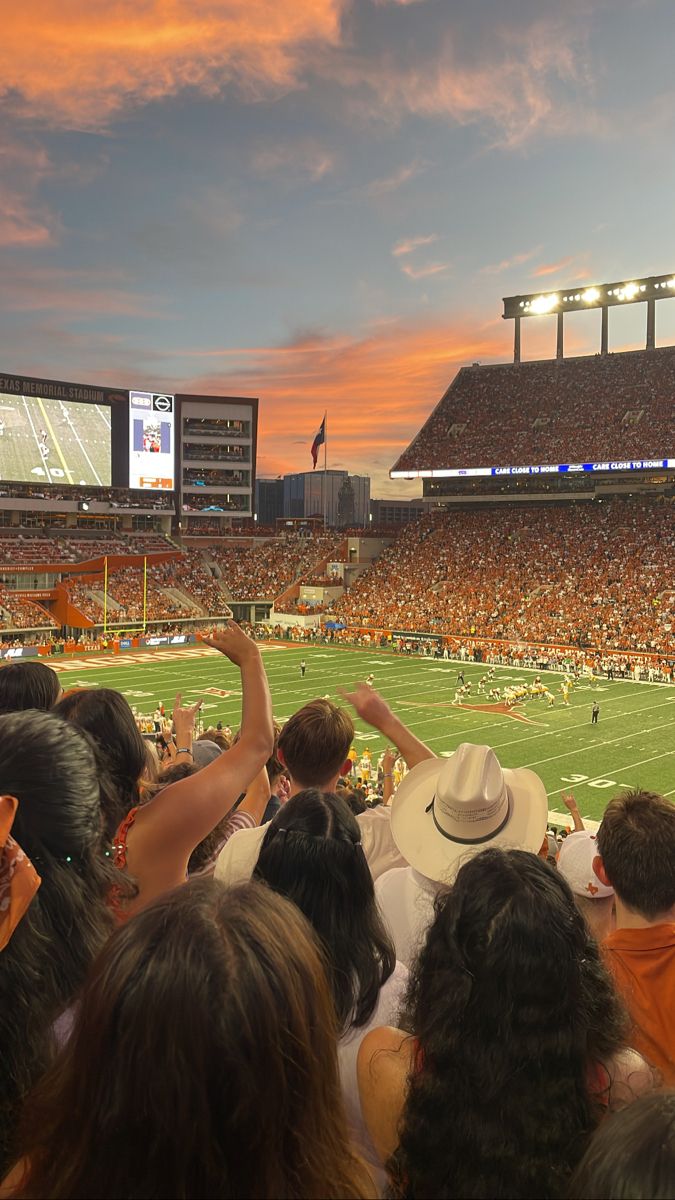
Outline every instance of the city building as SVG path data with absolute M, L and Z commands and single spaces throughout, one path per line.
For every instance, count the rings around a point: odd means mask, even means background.
M 412 499 L 386 499 L 372 499 L 370 503 L 370 511 L 372 524 L 378 526 L 400 526 L 417 520 L 425 512 L 425 506 L 422 498 Z
M 258 524 L 263 525 L 274 525 L 276 521 L 284 516 L 284 482 L 282 477 L 271 479 L 257 478 L 255 484 L 255 513 Z
M 283 477 L 284 497 L 284 517 L 294 517 L 325 516 L 326 524 L 332 527 L 364 527 L 369 523 L 370 503 L 370 477 L 351 475 L 345 470 L 329 470 L 325 471 L 319 470 L 287 475 Z

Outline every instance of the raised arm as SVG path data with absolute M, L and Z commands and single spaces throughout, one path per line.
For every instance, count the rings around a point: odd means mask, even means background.
M 383 762 L 383 789 L 382 802 L 385 806 L 390 804 L 395 790 L 393 778 L 393 771 L 398 755 L 396 749 L 388 746 L 384 753 Z
M 242 685 L 242 715 L 240 736 L 236 744 L 195 775 L 167 787 L 139 811 L 128 835 L 127 860 L 130 872 L 137 878 L 140 889 L 144 891 L 143 874 L 152 875 L 154 892 L 158 889 L 158 877 L 169 879 L 165 886 L 175 886 L 185 869 L 191 852 L 228 812 L 265 764 L 272 750 L 274 736 L 271 701 L 267 680 L 258 646 L 232 621 L 227 627 L 204 639 L 205 643 L 223 654 L 240 668 Z M 176 730 L 176 741 L 182 736 L 191 743 L 187 730 L 182 727 Z M 194 711 L 178 708 L 179 723 L 187 713 L 194 720 Z
M 424 760 L 435 757 L 433 751 L 414 735 L 410 729 L 394 714 L 384 699 L 371 687 L 364 683 L 359 683 L 352 692 L 342 691 L 342 695 L 355 709 L 360 718 L 383 734 L 386 739 L 394 744 L 410 769 Z
M 573 832 L 582 831 L 585 829 L 584 823 L 582 818 L 575 798 L 572 793 L 567 794 L 563 792 L 561 797 L 572 818 L 574 827 Z
M 253 817 L 255 824 L 259 826 L 270 799 L 271 793 L 268 772 L 264 766 L 251 782 L 242 800 L 237 809 L 238 813 L 248 813 Z

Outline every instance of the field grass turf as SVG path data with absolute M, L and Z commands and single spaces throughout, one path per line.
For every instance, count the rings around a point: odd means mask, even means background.
M 621 789 L 633 785 L 675 797 L 675 686 L 617 681 L 577 684 L 570 695 L 570 708 L 563 707 L 558 688 L 563 676 L 554 672 L 543 673 L 544 682 L 557 697 L 553 710 L 537 699 L 528 700 L 513 711 L 527 721 L 495 711 L 452 705 L 459 663 L 369 651 L 291 644 L 261 645 L 273 697 L 275 717 L 283 721 L 310 699 L 325 696 L 340 702 L 339 690 L 373 673 L 375 686 L 401 717 L 438 755 L 452 752 L 463 740 L 491 745 L 505 767 L 530 766 L 545 782 L 551 811 L 565 812 L 560 792 L 574 790 L 583 816 L 599 820 L 609 799 Z M 108 659 L 63 661 L 62 686 L 108 686 L 120 690 L 140 712 L 151 713 L 161 700 L 170 711 L 176 691 L 181 690 L 185 704 L 203 696 L 205 726 L 221 721 L 234 728 L 239 724 L 241 695 L 237 669 L 222 657 L 202 648 L 144 655 L 142 663 Z M 383 737 L 356 720 L 356 749 L 369 746 L 375 757 L 385 745 Z M 518 679 L 532 681 L 535 671 L 495 667 L 495 685 L 501 687 Z M 488 670 L 483 664 L 463 664 L 465 679 L 473 682 L 472 704 L 490 703 L 486 697 L 475 695 L 478 681 Z M 591 705 L 596 698 L 600 706 L 599 724 L 591 725 Z M 307 660 L 306 676 L 301 678 L 300 659 Z

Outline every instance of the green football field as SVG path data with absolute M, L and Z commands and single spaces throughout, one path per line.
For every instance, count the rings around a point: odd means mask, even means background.
M 624 787 L 637 786 L 675 797 L 675 688 L 668 685 L 599 680 L 596 684 L 578 683 L 571 692 L 569 709 L 564 707 L 558 689 L 563 675 L 545 672 L 542 679 L 557 698 L 553 709 L 533 698 L 515 707 L 513 716 L 494 710 L 481 711 L 470 706 L 490 702 L 475 691 L 487 669 L 484 665 L 463 664 L 465 679 L 474 683 L 471 701 L 460 708 L 452 705 L 459 663 L 344 648 L 279 645 L 262 646 L 277 718 L 283 721 L 307 701 L 319 695 L 340 701 L 339 690 L 373 673 L 375 686 L 401 717 L 438 755 L 450 753 L 463 741 L 490 744 L 506 767 L 528 766 L 540 775 L 549 794 L 549 810 L 565 812 L 560 792 L 574 790 L 583 816 L 598 820 L 610 798 Z M 138 663 L 97 659 L 94 664 L 62 663 L 64 689 L 73 686 L 109 686 L 120 690 L 139 711 L 151 713 L 160 700 L 169 710 L 178 689 L 185 703 L 204 698 L 204 725 L 222 722 L 236 728 L 240 714 L 240 688 L 237 668 L 216 653 L 198 648 L 145 656 Z M 495 684 L 501 688 L 518 680 L 531 681 L 536 672 L 523 669 L 495 667 Z M 356 748 L 368 745 L 375 755 L 385 746 L 381 736 L 356 720 Z M 591 725 L 591 705 L 596 698 L 600 706 L 599 724 Z M 306 676 L 301 678 L 300 659 L 307 660 Z

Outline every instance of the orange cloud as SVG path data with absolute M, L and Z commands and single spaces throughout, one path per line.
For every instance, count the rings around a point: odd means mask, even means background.
M 366 194 L 373 198 L 389 194 L 419 175 L 426 169 L 425 164 L 415 161 L 403 166 L 389 176 L 373 180 L 366 186 Z
M 587 31 L 581 21 L 569 20 L 565 13 L 555 18 L 545 17 L 524 27 L 496 26 L 490 39 L 486 37 L 479 56 L 465 54 L 454 31 L 444 37 L 433 55 L 397 60 L 389 53 L 374 60 L 345 52 L 324 64 L 324 70 L 355 95 L 353 102 L 359 112 L 392 122 L 408 113 L 463 125 L 480 124 L 490 131 L 493 144 L 513 149 L 524 145 L 534 134 L 578 135 L 580 131 L 598 136 L 611 134 L 610 123 L 592 108 L 592 79 L 587 63 Z
M 406 275 L 413 280 L 418 280 L 445 273 L 451 269 L 452 264 L 448 262 L 438 262 L 429 264 L 424 266 L 416 267 L 408 263 L 401 266 L 401 271 Z
M 261 401 L 258 453 L 258 474 L 271 475 L 311 469 L 309 447 L 325 409 L 328 413 L 328 465 L 337 461 L 348 464 L 351 471 L 372 475 L 374 494 L 417 494 L 388 479 L 388 470 L 442 395 L 459 367 L 476 359 L 508 359 L 509 332 L 500 327 L 481 331 L 477 324 L 437 321 L 425 324 L 394 321 L 377 325 L 362 337 L 306 332 L 286 345 L 196 352 L 176 351 L 177 356 L 219 361 L 218 369 L 193 376 L 180 385 L 191 391 L 259 396 Z
M 0 246 L 23 247 L 36 247 L 54 243 L 60 228 L 58 220 L 45 205 L 35 200 L 35 193 L 41 181 L 53 172 L 53 167 L 44 148 L 27 140 L 17 141 L 0 134 L 0 218 Z
M 0 246 L 33 247 L 50 244 L 54 239 L 54 226 L 53 219 L 46 208 L 35 205 L 23 194 L 0 183 Z
M 502 260 L 498 263 L 485 266 L 481 270 L 481 274 L 498 274 L 517 266 L 519 266 L 528 261 L 540 252 L 541 247 L 539 246 L 527 251 L 512 256 L 512 257 Z
M 410 254 L 419 247 L 431 244 L 438 240 L 438 234 L 425 235 L 413 237 L 399 241 L 392 249 L 392 255 L 398 257 Z
M 87 4 L 80 0 L 26 0 L 3 11 L 0 45 L 0 89 L 19 113 L 71 128 L 98 128 L 128 105 L 152 102 L 186 90 L 217 96 L 231 82 L 254 100 L 298 86 L 306 52 L 339 44 L 341 15 L 346 0 L 201 0 L 198 5 L 177 4 L 174 0 L 112 0 L 108 3 Z
M 570 265 L 574 260 L 573 256 L 567 256 L 553 263 L 543 264 L 536 268 L 532 274 L 536 277 L 544 277 L 555 273 Z

